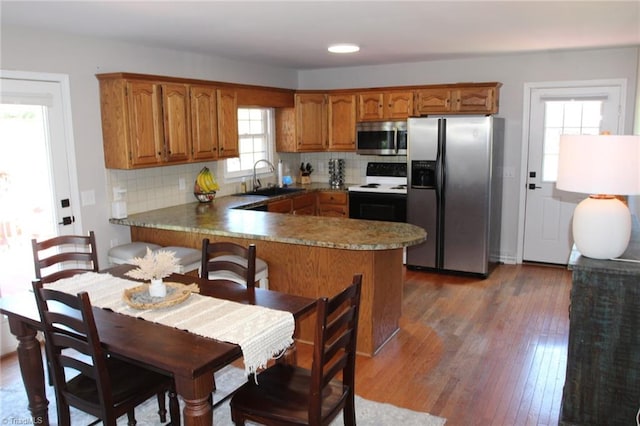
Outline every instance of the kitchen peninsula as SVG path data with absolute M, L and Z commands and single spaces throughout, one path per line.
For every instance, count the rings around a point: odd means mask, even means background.
M 267 202 L 266 197 L 244 195 L 219 197 L 209 204 L 192 203 L 135 214 L 123 219 L 111 219 L 111 223 L 131 226 L 131 241 L 143 241 L 168 246 L 182 246 L 200 249 L 203 237 L 215 241 L 231 241 L 245 245 L 256 243 L 258 256 L 269 264 L 269 289 L 315 298 L 334 295 L 351 282 L 353 274 L 363 273 L 363 281 L 357 349 L 359 353 L 372 356 L 397 332 L 401 309 L 403 285 L 403 248 L 426 240 L 426 232 L 421 228 L 408 224 L 313 216 L 304 216 L 248 210 Z M 311 342 L 313 338 L 313 314 L 302 320 L 296 335 L 300 340 Z M 272 201 L 283 196 L 267 199 Z

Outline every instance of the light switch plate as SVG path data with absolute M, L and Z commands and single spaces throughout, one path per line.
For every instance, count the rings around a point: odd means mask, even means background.
M 87 190 L 81 192 L 81 205 L 84 206 L 89 206 L 94 205 L 96 204 L 95 197 L 95 190 Z

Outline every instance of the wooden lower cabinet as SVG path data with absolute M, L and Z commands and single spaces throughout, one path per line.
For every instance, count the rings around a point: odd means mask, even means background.
M 288 199 L 279 200 L 268 203 L 267 208 L 268 212 L 279 213 L 287 213 L 287 214 L 292 212 L 292 198 L 286 198 Z
M 312 216 L 316 214 L 316 195 L 315 191 L 310 193 L 293 197 L 292 202 L 293 206 L 292 209 L 292 213 L 296 215 L 312 215 Z
M 207 237 L 212 241 L 232 241 L 243 245 L 256 244 L 258 256 L 269 264 L 269 285 L 272 290 L 314 298 L 333 296 L 351 283 L 354 274 L 363 274 L 363 279 L 357 345 L 357 353 L 368 356 L 374 356 L 388 340 L 398 332 L 401 313 L 403 286 L 402 248 L 387 250 L 349 250 L 289 243 L 263 239 L 234 238 L 226 236 L 215 235 L 215 231 L 204 229 L 200 232 L 184 232 L 143 227 L 131 227 L 131 241 L 144 241 L 165 246 L 181 246 L 201 249 L 202 239 Z M 315 313 L 311 313 L 296 324 L 296 339 L 312 343 L 314 334 Z
M 318 201 L 317 216 L 324 216 L 349 218 L 348 198 L 348 194 L 346 192 L 332 191 L 323 191 L 318 193 Z

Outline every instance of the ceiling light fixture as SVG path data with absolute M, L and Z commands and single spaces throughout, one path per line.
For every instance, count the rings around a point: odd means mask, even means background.
M 332 53 L 353 53 L 358 52 L 360 49 L 359 45 L 346 43 L 342 43 L 340 44 L 335 44 L 328 47 L 328 51 Z

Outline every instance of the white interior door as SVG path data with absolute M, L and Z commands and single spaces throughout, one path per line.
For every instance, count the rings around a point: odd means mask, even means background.
M 34 275 L 31 238 L 46 239 L 57 235 L 81 233 L 80 212 L 77 205 L 78 191 L 71 124 L 68 80 L 66 76 L 58 75 L 2 71 L 0 75 L 0 295 L 5 296 L 30 288 Z M 16 342 L 9 333 L 6 318 L 3 318 L 0 330 L 0 355 L 16 349 Z
M 587 195 L 562 191 L 555 188 L 560 134 L 599 134 L 604 131 L 608 131 L 612 134 L 619 134 L 622 128 L 621 121 L 623 104 L 621 100 L 623 91 L 620 83 L 611 85 L 579 85 L 571 87 L 551 87 L 531 88 L 530 95 L 528 153 L 523 256 L 522 260 L 558 264 L 567 264 L 573 242 L 571 231 L 571 220 L 575 206 Z

